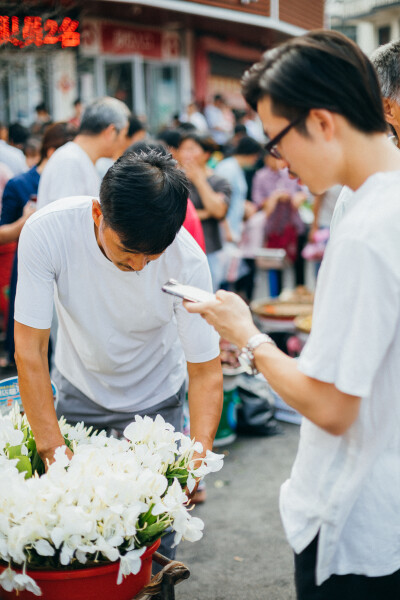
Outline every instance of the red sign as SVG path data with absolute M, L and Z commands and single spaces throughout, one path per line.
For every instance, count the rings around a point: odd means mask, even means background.
M 54 45 L 60 43 L 62 48 L 68 48 L 80 45 L 80 34 L 77 30 L 80 22 L 67 17 L 65 17 L 60 25 L 54 19 L 47 19 L 43 22 L 41 17 L 33 16 L 28 16 L 21 20 L 17 17 L 0 16 L 0 46 L 7 44 L 11 44 L 16 47 L 23 48 L 32 45 L 39 47 L 45 45 Z
M 129 27 L 119 26 L 103 23 L 101 32 L 102 40 L 102 48 L 104 52 L 116 54 L 139 54 L 143 56 L 154 58 L 161 58 L 162 54 L 162 37 L 161 32 L 150 30 L 142 30 Z

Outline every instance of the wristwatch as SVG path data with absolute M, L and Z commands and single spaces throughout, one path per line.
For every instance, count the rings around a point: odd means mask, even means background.
M 264 343 L 268 343 L 276 346 L 276 345 L 272 338 L 266 334 L 260 333 L 252 336 L 248 341 L 247 345 L 242 349 L 240 354 L 238 358 L 240 364 L 246 373 L 251 375 L 255 375 L 259 372 L 255 365 L 255 361 L 254 352 L 257 347 Z

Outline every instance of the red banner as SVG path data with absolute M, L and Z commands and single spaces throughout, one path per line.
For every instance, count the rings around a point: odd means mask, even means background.
M 162 58 L 162 37 L 161 32 L 150 30 L 143 30 L 103 23 L 101 33 L 102 50 L 107 53 L 118 54 L 139 54 L 143 56 L 154 58 Z

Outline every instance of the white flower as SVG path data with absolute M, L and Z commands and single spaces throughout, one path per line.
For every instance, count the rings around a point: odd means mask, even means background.
M 207 450 L 205 458 L 204 458 L 201 466 L 193 470 L 192 472 L 195 477 L 201 478 L 208 474 L 212 472 L 218 472 L 223 466 L 224 454 L 217 454 Z
M 55 554 L 55 550 L 50 544 L 47 540 L 41 539 L 34 543 L 33 546 L 39 555 L 44 556 L 52 556 Z
M 0 576 L 0 584 L 3 588 L 5 591 L 10 592 L 14 589 L 14 579 L 17 574 L 9 567 L 8 568 L 4 570 L 2 574 Z
M 14 578 L 14 588 L 18 591 L 25 590 L 32 593 L 37 596 L 42 596 L 42 591 L 33 579 L 25 573 L 21 574 L 17 574 Z
M 123 576 L 131 574 L 136 574 L 140 571 L 141 567 L 141 557 L 146 549 L 145 547 L 140 549 L 130 551 L 120 558 L 120 564 L 117 581 L 118 586 L 122 582 Z
M 18 574 L 11 569 L 12 568 L 7 568 L 0 576 L 0 585 L 4 590 L 11 593 L 14 589 L 18 591 L 26 590 L 32 593 L 37 596 L 41 596 L 42 592 L 33 579 L 24 573 Z
M 20 445 L 23 441 L 24 436 L 22 431 L 15 429 L 13 424 L 10 419 L 4 418 L 0 420 L 0 449 L 4 449 L 6 445 L 12 446 L 16 446 Z
M 25 566 L 21 575 L 7 568 L 0 577 L 0 586 L 8 590 L 28 590 L 35 594 L 41 593 L 33 579 L 26 575 L 25 567 L 32 553 L 40 563 L 40 557 L 59 556 L 59 565 L 66 566 L 76 561 L 84 564 L 98 555 L 112 562 L 120 560 L 118 580 L 130 573 L 137 573 L 141 566 L 141 557 L 146 548 L 138 548 L 141 533 L 149 524 L 143 516 L 152 514 L 160 523 L 160 528 L 171 526 L 175 533 L 175 544 L 184 538 L 194 542 L 202 536 L 203 524 L 201 520 L 192 517 L 186 506 L 187 498 L 178 479 L 170 480 L 176 475 L 181 482 L 187 479 L 189 488 L 194 484 L 194 478 L 219 469 L 222 465 L 222 457 L 209 452 L 204 459 L 193 462 L 193 453 L 202 451 L 201 445 L 177 432 L 159 415 L 153 420 L 148 417 L 138 417 L 125 430 L 126 439 L 121 440 L 106 436 L 105 432 L 92 433 L 83 423 L 73 426 L 60 419 L 60 429 L 72 445 L 74 453 L 71 459 L 67 458 L 65 446 L 56 449 L 55 460 L 41 478 L 37 474 L 25 480 L 26 472 L 20 473 L 16 466 L 18 459 L 9 459 L 8 448 L 13 444 L 16 456 L 27 456 L 31 448 L 32 434 L 27 419 L 15 406 L 7 416 L 0 416 L 0 559 Z M 190 474 L 191 464 L 201 466 Z

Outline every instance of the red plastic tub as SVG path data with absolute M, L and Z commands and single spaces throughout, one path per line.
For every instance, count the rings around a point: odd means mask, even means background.
M 118 574 L 119 562 L 85 569 L 44 571 L 38 570 L 27 570 L 27 574 L 33 578 L 42 591 L 41 600 L 132 600 L 151 580 L 152 555 L 160 546 L 160 539 L 145 551 L 141 558 L 142 566 L 139 574 L 126 576 L 119 586 L 116 582 Z M 33 600 L 37 597 L 29 591 L 15 592 L 7 592 L 0 587 L 0 600 Z M 0 575 L 7 567 L 0 564 Z

